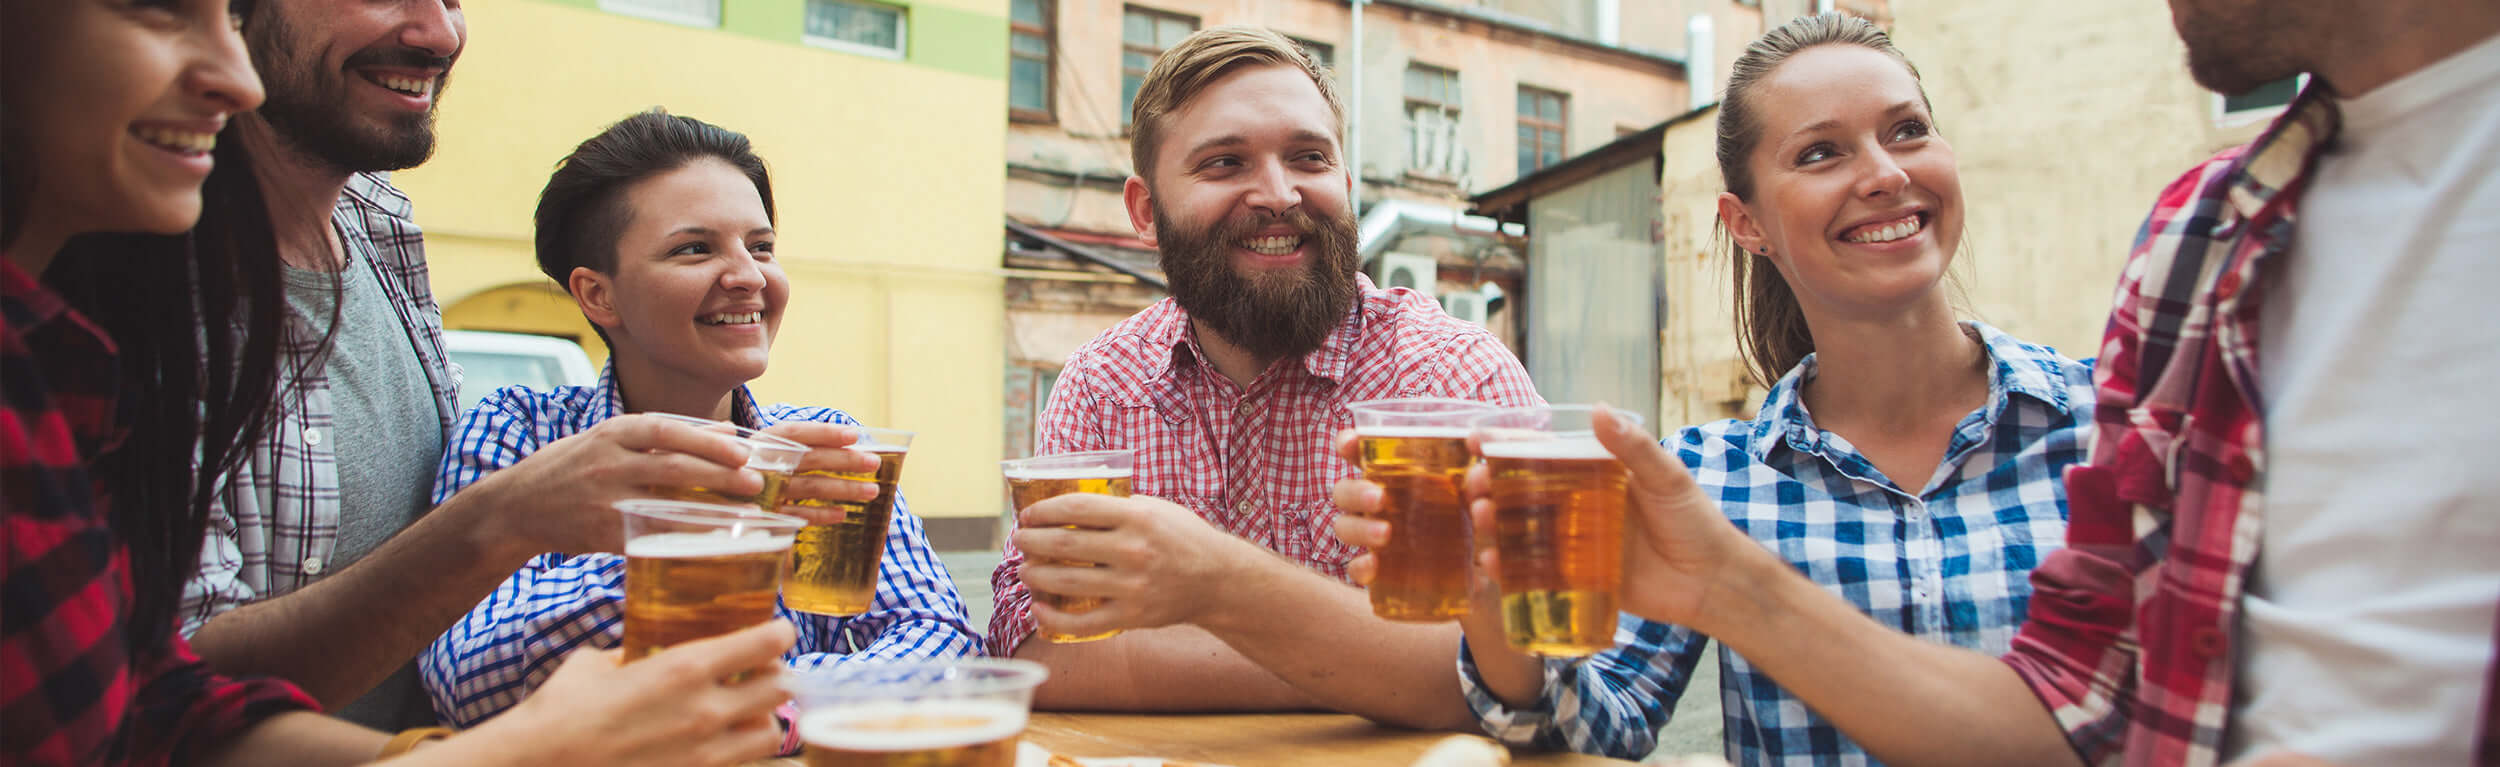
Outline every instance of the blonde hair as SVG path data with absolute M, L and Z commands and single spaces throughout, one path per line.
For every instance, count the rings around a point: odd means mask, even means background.
M 1919 78 L 1916 68 L 1881 29 L 1866 19 L 1835 12 L 1793 19 L 1752 42 L 1731 66 L 1716 123 L 1716 155 L 1727 192 L 1749 202 L 1756 193 L 1748 159 L 1760 141 L 1763 127 L 1753 103 L 1753 92 L 1776 68 L 1801 51 L 1821 45 L 1854 45 L 1880 52 L 1906 68 L 1915 83 Z M 1762 387 L 1769 388 L 1815 349 L 1799 300 L 1767 256 L 1746 250 L 1730 240 L 1734 319 L 1749 372 Z M 1927 101 L 1922 85 L 1919 90 L 1922 102 Z
M 1260 27 L 1229 25 L 1200 30 L 1161 54 L 1145 77 L 1132 104 L 1132 159 L 1137 175 L 1151 183 L 1154 157 L 1161 143 L 1164 119 L 1190 102 L 1210 84 L 1239 66 L 1250 65 L 1277 65 L 1294 67 L 1309 77 L 1330 109 L 1336 136 L 1342 141 L 1346 110 L 1326 70 L 1299 45 L 1275 31 Z

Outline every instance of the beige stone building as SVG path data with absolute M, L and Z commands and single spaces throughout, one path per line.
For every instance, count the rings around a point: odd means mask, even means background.
M 2226 102 L 2191 81 L 2164 0 L 2105 0 L 2089 3 L 2010 3 L 1997 0 L 1891 0 L 1887 13 L 1895 40 L 1920 69 L 1942 133 L 1956 150 L 1968 217 L 1955 272 L 1966 298 L 1964 313 L 2079 359 L 2094 357 L 2117 276 L 2133 237 L 2158 190 L 2197 161 L 2254 136 L 2279 109 L 2281 93 Z M 1663 139 L 1661 189 L 1669 317 L 1661 336 L 1663 421 L 1680 424 L 1750 414 L 1760 391 L 1747 383 L 1732 330 L 1727 246 L 1716 237 L 1714 201 L 1721 189 L 1712 149 L 1713 119 L 1671 129 Z
M 1226 24 L 1266 25 L 1296 39 L 1331 68 L 1349 109 L 1347 161 L 1358 170 L 1366 270 L 1379 282 L 1431 290 L 1456 314 L 1483 322 L 1518 347 L 1517 311 L 1527 280 L 1524 254 L 1488 220 L 1464 216 L 1469 196 L 1645 128 L 1691 108 L 1681 57 L 1685 22 L 1666 4 L 1635 0 L 1360 0 L 1198 0 L 1013 0 L 1010 18 L 1010 105 L 1006 155 L 1006 452 L 1018 456 L 1030 449 L 1031 422 L 1066 355 L 1097 332 L 1163 295 L 1153 252 L 1135 238 L 1120 197 L 1131 168 L 1126 122 L 1134 89 L 1159 51 L 1195 30 Z

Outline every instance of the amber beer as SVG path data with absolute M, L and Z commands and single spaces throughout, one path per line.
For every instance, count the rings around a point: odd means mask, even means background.
M 800 520 L 734 507 L 663 500 L 636 500 L 617 503 L 626 520 L 624 661 L 637 660 L 675 644 L 725 634 L 772 619 L 783 562 Z
M 1003 462 L 1014 509 L 1018 512 L 1042 500 L 1073 493 L 1087 493 L 1123 497 L 1131 495 L 1134 472 L 1134 453 L 1128 449 L 1052 455 Z M 1035 592 L 1034 598 L 1063 612 L 1081 613 L 1100 607 L 1101 599 L 1092 597 L 1071 597 Z M 1044 631 L 1042 637 L 1057 644 L 1094 641 L 1116 636 L 1117 631 L 1093 635 L 1058 634 Z M 1035 563 L 1071 566 L 1100 566 L 1094 563 L 1035 558 Z
M 801 472 L 801 476 L 823 476 L 877 483 L 878 495 L 867 503 L 791 498 L 784 503 L 818 513 L 837 512 L 844 515 L 840 522 L 810 525 L 798 531 L 782 586 L 783 604 L 793 611 L 846 617 L 866 612 L 874 600 L 886 535 L 898 493 L 899 478 L 913 432 L 884 429 L 863 429 L 862 439 L 852 447 L 875 455 L 880 463 L 873 473 L 860 474 L 820 471 Z
M 1503 623 L 1509 645 L 1521 651 L 1546 656 L 1577 657 L 1613 648 L 1622 570 L 1622 542 L 1627 475 L 1623 465 L 1588 433 L 1588 407 L 1553 406 L 1509 411 L 1489 417 L 1529 423 L 1529 427 L 1482 429 L 1481 446 L 1491 481 Z M 1637 421 L 1637 416 L 1617 411 L 1616 417 Z
M 866 703 L 809 712 L 799 717 L 798 730 L 805 745 L 805 763 L 811 767 L 1014 767 L 1020 737 L 1029 715 L 1026 706 L 1010 701 L 986 700 L 943 700 L 900 703 Z
M 763 479 L 763 488 L 753 495 L 737 494 L 699 486 L 689 487 L 653 486 L 647 489 L 653 496 L 673 500 L 752 506 L 767 513 L 777 511 L 787 482 L 807 451 L 806 446 L 791 440 L 733 424 L 684 415 L 655 413 L 650 415 L 686 423 L 705 430 L 732 436 L 749 452 L 744 466 L 759 473 Z
M 1468 420 L 1493 410 L 1490 405 L 1466 400 L 1415 398 L 1359 402 L 1348 406 L 1355 420 L 1360 466 L 1366 479 L 1383 487 L 1382 505 L 1376 516 L 1390 523 L 1390 543 L 1373 551 L 1378 570 L 1367 590 L 1376 616 L 1391 620 L 1422 622 L 1448 621 L 1469 614 L 1474 541 L 1459 488 L 1473 459 L 1466 446 Z

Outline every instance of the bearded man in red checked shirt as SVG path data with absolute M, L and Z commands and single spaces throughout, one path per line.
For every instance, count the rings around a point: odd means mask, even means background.
M 1135 498 L 1066 495 L 1026 508 L 996 575 L 992 651 L 1043 662 L 1053 673 L 1036 695 L 1042 708 L 1161 711 L 1335 709 L 1409 726 L 1467 728 L 1474 721 L 1457 695 L 1397 680 L 1449 680 L 1461 639 L 1455 624 L 1396 624 L 1376 619 L 1363 592 L 1343 580 L 1345 562 L 1359 553 L 1333 538 L 1330 486 L 1357 471 L 1331 452 L 1331 437 L 1352 425 L 1347 403 L 1384 397 L 1455 397 L 1520 407 L 1541 402 L 1518 360 L 1485 329 L 1453 319 L 1416 292 L 1378 289 L 1358 274 L 1350 175 L 1342 160 L 1343 106 L 1318 66 L 1290 40 L 1269 30 L 1226 26 L 1202 31 L 1163 53 L 1139 89 L 1133 113 L 1135 176 L 1127 180 L 1124 199 L 1138 234 L 1159 249 L 1173 295 L 1108 330 L 1073 354 L 1042 413 L 1038 453 L 1135 448 Z M 1073 615 L 1033 601 L 1033 591 L 1106 598 L 1099 608 Z M 1113 639 L 1071 645 L 1033 639 L 1037 625 L 1057 635 L 1125 631 Z M 1047 565 L 1026 557 L 1102 563 L 1100 568 Z M 1414 698 L 1446 703 L 1441 711 L 1418 711 Z
M 2002 659 L 1922 641 L 1876 623 L 1796 573 L 1728 524 L 1676 460 L 1633 426 L 1597 430 L 1636 477 L 1624 609 L 1720 639 L 1883 761 L 1914 764 L 2348 765 L 2500 764 L 2493 694 L 2500 685 L 2500 477 L 2491 464 L 2500 423 L 2487 392 L 2500 370 L 2500 330 L 2489 303 L 2500 285 L 2500 4 L 2446 0 L 2170 0 L 2197 81 L 2231 94 L 2307 73 L 2304 91 L 2257 141 L 2212 158 L 2163 190 L 2125 268 L 2096 370 L 2097 430 L 2087 463 L 2068 469 L 2069 544 L 2039 564 L 2027 621 Z

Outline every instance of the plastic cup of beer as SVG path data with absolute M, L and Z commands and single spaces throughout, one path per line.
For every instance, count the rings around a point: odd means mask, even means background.
M 739 506 L 660 499 L 635 499 L 615 503 L 623 518 L 626 562 L 625 585 L 624 660 L 631 662 L 677 644 L 732 632 L 773 619 L 783 561 L 802 520 Z
M 1499 563 L 1495 576 L 1501 590 L 1502 619 L 1509 645 L 1524 652 L 1555 657 L 1581 657 L 1613 647 L 1618 613 L 1627 471 L 1595 438 L 1591 420 L 1598 407 L 1587 405 L 1553 405 L 1496 411 L 1474 419 L 1474 431 L 1490 475 Z M 1614 418 L 1639 424 L 1638 414 L 1611 409 Z
M 1378 568 L 1368 590 L 1375 616 L 1396 621 L 1433 622 L 1452 620 L 1469 613 L 1474 551 L 1471 530 L 1460 488 L 1464 475 L 1473 460 L 1465 442 L 1472 419 L 1497 408 L 1481 402 L 1436 397 L 1364 401 L 1349 405 L 1358 439 L 1360 466 L 1366 479 L 1382 487 L 1382 506 L 1375 516 L 1391 523 L 1390 543 L 1373 551 Z
M 899 475 L 915 432 L 860 426 L 861 438 L 850 447 L 877 456 L 880 465 L 870 473 L 854 473 L 812 470 L 798 472 L 800 476 L 820 476 L 876 483 L 878 496 L 864 503 L 784 496 L 785 507 L 808 509 L 816 520 L 832 512 L 842 515 L 840 521 L 810 525 L 798 531 L 782 586 L 783 605 L 794 611 L 837 616 L 857 615 L 866 612 L 874 599 L 886 535 L 898 493 Z
M 671 499 L 751 506 L 768 513 L 778 510 L 782 491 L 791 475 L 809 449 L 803 444 L 754 429 L 725 422 L 676 414 L 653 413 L 649 415 L 689 424 L 701 429 L 733 437 L 744 446 L 748 454 L 744 466 L 761 474 L 764 480 L 764 488 L 754 495 L 740 495 L 703 487 L 677 487 L 655 486 L 648 489 L 656 496 Z
M 963 658 L 925 661 L 846 663 L 782 675 L 781 683 L 801 709 L 794 726 L 804 743 L 804 762 L 811 767 L 1011 767 L 1016 764 L 1019 741 L 1029 715 L 1032 691 L 1048 674 L 1041 664 L 1015 659 Z
M 1065 494 L 1086 493 L 1123 497 L 1131 495 L 1134 475 L 1134 450 L 1108 450 L 1056 454 L 1001 462 L 1009 486 L 1013 507 L 1019 512 L 1039 501 Z M 1036 592 L 1034 598 L 1063 612 L 1082 613 L 1098 607 L 1102 600 L 1091 597 L 1072 597 Z M 1059 634 L 1045 631 L 1040 635 L 1049 642 L 1064 643 L 1095 641 L 1116 636 L 1118 631 L 1092 635 Z M 1035 559 L 1041 563 L 1070 566 L 1100 566 L 1087 562 Z

